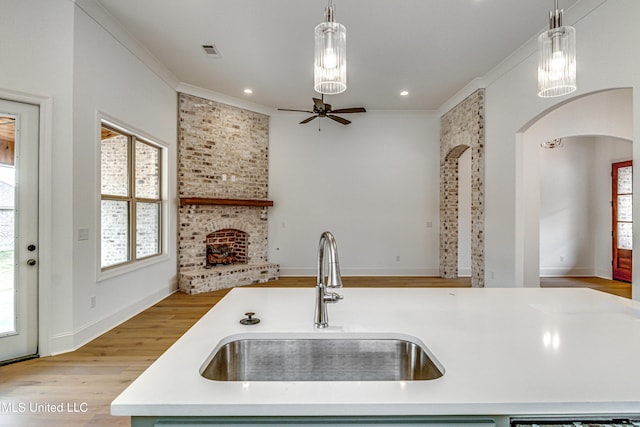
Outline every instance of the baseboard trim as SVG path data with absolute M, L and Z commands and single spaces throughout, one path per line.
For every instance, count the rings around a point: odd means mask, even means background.
M 366 277 L 367 276 L 396 276 L 400 277 L 404 276 L 415 277 L 413 276 L 423 277 L 439 277 L 439 270 L 436 268 L 380 268 L 376 269 L 366 268 L 341 268 L 341 275 L 345 277 L 350 276 Z M 315 268 L 307 268 L 303 267 L 299 268 L 288 268 L 280 266 L 280 277 L 295 277 L 316 276 L 317 272 Z
M 540 268 L 540 277 L 591 277 L 596 276 L 596 271 L 592 268 Z
M 55 355 L 74 351 L 101 335 L 164 299 L 177 291 L 175 284 L 170 286 L 156 291 L 142 299 L 135 302 L 100 319 L 86 324 L 72 332 L 62 333 L 51 337 L 49 355 Z

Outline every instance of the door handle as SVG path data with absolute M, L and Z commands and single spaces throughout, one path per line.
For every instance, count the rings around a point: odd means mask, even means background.
M 32 266 L 36 265 L 36 263 L 37 263 L 35 259 L 28 259 L 27 261 L 27 265 Z

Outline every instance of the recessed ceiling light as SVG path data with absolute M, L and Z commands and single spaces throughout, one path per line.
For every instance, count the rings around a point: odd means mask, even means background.
M 404 90 L 400 92 L 400 96 L 408 96 L 409 94 L 410 93 L 406 90 Z
M 253 93 L 252 89 L 248 88 L 246 88 L 245 90 L 244 88 L 244 93 L 247 94 L 251 94 Z

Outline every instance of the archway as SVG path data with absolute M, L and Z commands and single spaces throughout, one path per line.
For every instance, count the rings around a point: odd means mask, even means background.
M 458 193 L 458 159 L 467 149 L 471 149 L 471 283 L 473 287 L 484 287 L 484 120 L 484 89 L 479 89 L 443 116 L 441 120 L 440 146 L 440 275 L 444 278 L 458 278 Z
M 549 110 L 526 125 L 517 137 L 519 147 L 522 176 L 516 201 L 517 205 L 518 227 L 516 235 L 521 275 L 522 284 L 526 287 L 539 287 L 540 267 L 540 195 L 541 169 L 539 158 L 541 149 L 540 143 L 558 138 L 593 138 L 610 137 L 632 141 L 632 89 L 625 88 L 596 92 L 572 99 Z

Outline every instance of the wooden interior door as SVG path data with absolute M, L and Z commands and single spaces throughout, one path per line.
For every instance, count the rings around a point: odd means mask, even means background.
M 612 164 L 612 202 L 613 222 L 612 235 L 613 237 L 612 266 L 613 279 L 627 282 L 631 282 L 632 274 L 632 161 L 626 161 Z

